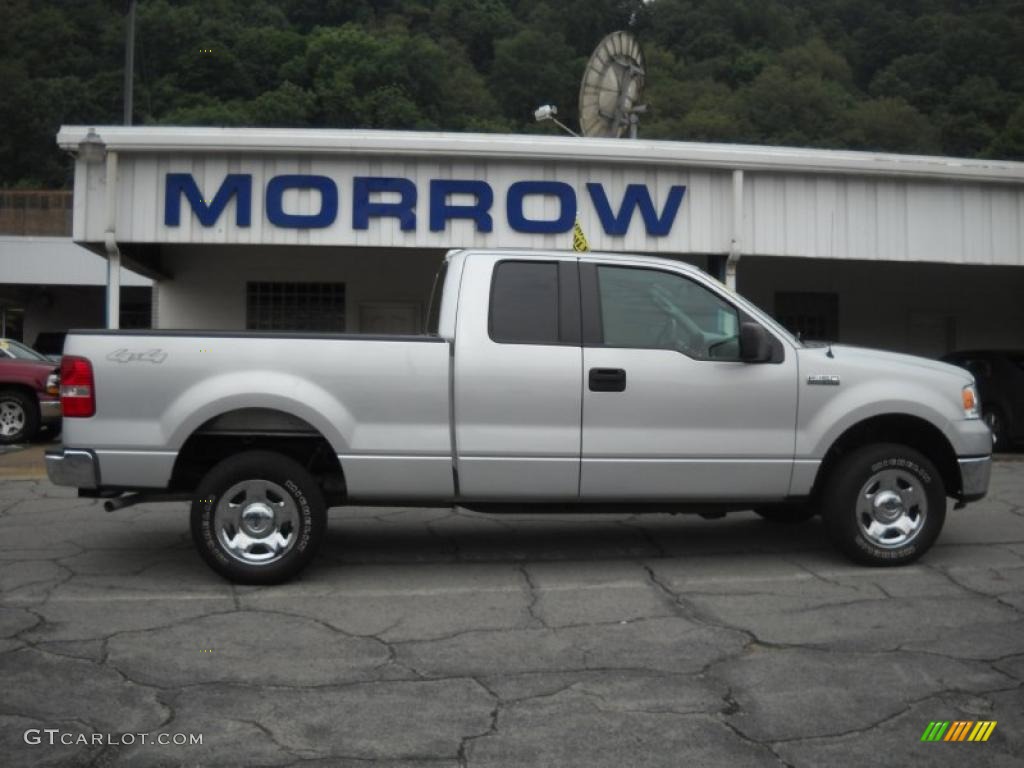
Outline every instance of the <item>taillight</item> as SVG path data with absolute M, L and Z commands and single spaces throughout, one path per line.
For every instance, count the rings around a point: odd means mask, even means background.
M 93 374 L 92 366 L 89 360 L 85 358 L 72 356 L 64 356 L 61 361 L 60 377 L 61 381 L 61 400 L 63 417 L 89 417 L 95 414 L 95 400 Z

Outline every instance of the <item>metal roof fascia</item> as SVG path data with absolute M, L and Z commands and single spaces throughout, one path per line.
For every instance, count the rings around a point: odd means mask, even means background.
M 901 177 L 953 181 L 1024 183 L 1024 163 L 941 157 L 798 148 L 638 140 L 588 139 L 554 136 L 355 130 L 98 126 L 94 128 L 109 148 L 124 153 L 229 153 L 381 156 L 469 158 L 527 162 L 549 161 L 669 166 L 753 171 Z M 62 148 L 74 152 L 90 128 L 85 126 L 62 126 L 56 140 Z

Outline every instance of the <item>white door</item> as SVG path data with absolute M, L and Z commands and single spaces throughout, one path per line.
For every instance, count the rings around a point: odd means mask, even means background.
M 582 264 L 584 348 L 584 377 L 581 476 L 581 498 L 596 500 L 712 500 L 718 498 L 782 498 L 788 491 L 793 463 L 797 398 L 797 365 L 795 353 L 779 341 L 774 362 L 748 363 L 739 361 L 738 329 L 745 316 L 722 296 L 682 274 L 663 269 Z
M 575 258 L 542 260 L 510 256 L 480 256 L 467 260 L 459 294 L 454 365 L 454 415 L 459 495 L 466 500 L 576 500 L 579 488 L 582 353 L 579 338 L 579 295 Z

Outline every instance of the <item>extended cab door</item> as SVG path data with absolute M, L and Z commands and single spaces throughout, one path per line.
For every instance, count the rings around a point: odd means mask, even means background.
M 579 490 L 582 369 L 578 269 L 575 257 L 543 259 L 479 254 L 466 261 L 461 282 L 457 314 L 453 385 L 456 465 L 459 496 L 464 500 L 576 500 Z
M 771 362 L 747 363 L 739 361 L 738 325 L 748 318 L 723 296 L 693 278 L 667 268 L 622 264 L 598 264 L 580 263 L 583 304 L 584 372 L 581 497 L 590 500 L 693 500 L 782 498 L 788 491 L 793 462 L 797 400 L 797 355 L 777 338 Z

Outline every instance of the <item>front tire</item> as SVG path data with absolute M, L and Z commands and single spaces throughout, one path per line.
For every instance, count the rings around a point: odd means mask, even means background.
M 932 546 L 944 525 L 946 501 L 942 479 L 932 463 L 919 452 L 900 444 L 880 444 L 860 448 L 841 459 L 826 482 L 822 496 L 822 515 L 827 533 L 835 545 L 851 559 L 862 564 L 877 566 L 896 566 L 911 563 L 922 555 Z
M 200 482 L 191 508 L 191 532 L 197 549 L 209 566 L 226 579 L 240 584 L 277 584 L 291 579 L 307 566 L 322 543 L 326 526 L 326 505 L 321 491 L 314 479 L 301 465 L 286 456 L 268 451 L 248 451 L 220 461 Z
M 39 424 L 38 406 L 34 399 L 24 392 L 12 389 L 0 392 L 0 444 L 13 444 L 31 441 L 38 432 Z

